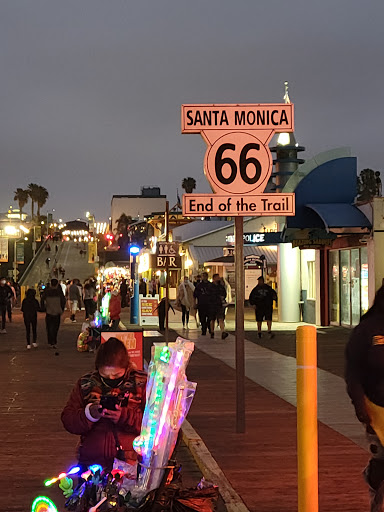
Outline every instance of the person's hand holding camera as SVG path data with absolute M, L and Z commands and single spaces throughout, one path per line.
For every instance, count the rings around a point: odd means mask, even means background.
M 112 422 L 116 424 L 119 420 L 121 415 L 121 408 L 120 406 L 116 404 L 115 409 L 116 410 L 104 409 L 102 411 L 102 416 L 106 418 L 111 420 Z
M 91 404 L 89 408 L 89 412 L 91 415 L 95 420 L 99 420 L 103 415 L 103 410 L 100 406 L 100 403 L 98 402 L 94 402 L 96 403 Z

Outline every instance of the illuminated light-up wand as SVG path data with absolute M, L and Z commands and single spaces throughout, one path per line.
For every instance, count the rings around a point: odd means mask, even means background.
M 140 473 L 136 487 L 132 491 L 132 495 L 138 497 L 159 486 L 164 470 L 173 451 L 177 438 L 178 432 L 191 404 L 197 384 L 187 381 L 185 374 L 185 370 L 195 345 L 186 339 L 178 338 L 176 342 L 166 346 L 155 344 L 155 351 L 149 367 L 146 407 L 143 416 L 141 434 L 133 441 L 133 448 L 142 457 Z
M 76 466 L 72 468 L 67 472 L 64 472 L 58 475 L 59 476 L 45 481 L 44 484 L 47 487 L 51 486 L 54 483 L 70 475 L 72 475 L 77 474 L 80 470 L 81 468 L 78 466 Z

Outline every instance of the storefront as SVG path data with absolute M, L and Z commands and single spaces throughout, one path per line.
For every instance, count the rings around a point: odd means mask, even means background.
M 369 306 L 368 289 L 368 253 L 366 245 L 361 247 L 349 248 L 329 251 L 329 297 L 330 323 L 333 325 L 354 326 L 359 323 L 361 315 L 367 311 Z

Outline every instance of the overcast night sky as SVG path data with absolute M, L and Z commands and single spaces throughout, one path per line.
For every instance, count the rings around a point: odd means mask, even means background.
M 0 164 L 1 168 L 0 211 L 5 211 L 13 201 L 13 191 L 32 182 L 45 186 L 51 195 L 46 208 L 55 208 L 58 216 L 68 220 L 82 216 L 86 210 L 92 210 L 100 221 L 108 218 L 112 194 L 139 194 L 141 186 L 160 186 L 172 205 L 176 202 L 176 189 L 184 177 L 191 176 L 197 180 L 197 193 L 210 191 L 202 169 L 205 145 L 200 135 L 181 135 L 180 108 L 182 103 L 247 103 L 282 102 L 285 80 L 289 80 L 291 101 L 295 104 L 295 132 L 297 141 L 306 147 L 306 160 L 321 151 L 341 146 L 350 146 L 358 159 L 358 170 L 368 167 L 382 171 L 384 71 L 384 1 L 324 0 L 318 2 L 291 0 L 188 0 L 0 0 L 0 113 Z

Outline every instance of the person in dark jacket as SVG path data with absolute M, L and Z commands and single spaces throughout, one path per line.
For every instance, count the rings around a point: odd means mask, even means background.
M 211 338 L 214 338 L 214 332 L 216 320 L 218 322 L 221 332 L 221 338 L 224 339 L 228 337 L 228 334 L 225 330 L 225 309 L 226 291 L 225 287 L 220 278 L 219 274 L 214 274 L 212 278 L 212 292 L 211 315 Z
M 51 347 L 55 349 L 57 345 L 57 337 L 60 324 L 61 316 L 65 308 L 66 300 L 57 279 L 52 279 L 49 287 L 44 290 L 42 297 L 43 308 L 46 312 L 46 324 L 48 343 Z
M 271 338 L 273 337 L 271 330 L 272 325 L 273 303 L 275 301 L 277 305 L 277 295 L 274 289 L 263 281 L 265 280 L 261 275 L 258 279 L 258 283 L 256 287 L 254 287 L 249 296 L 249 303 L 255 307 L 255 313 L 258 330 L 258 337 L 261 338 L 262 323 L 265 318 L 267 325 L 268 333 Z
M 208 273 L 203 271 L 202 276 L 202 281 L 196 285 L 194 292 L 194 296 L 196 300 L 196 305 L 198 310 L 202 331 L 202 335 L 206 335 L 207 328 L 212 336 L 211 326 L 212 306 L 212 283 L 208 279 Z
M 145 404 L 146 374 L 133 369 L 128 353 L 123 343 L 116 338 L 112 337 L 100 346 L 96 355 L 95 366 L 96 370 L 81 377 L 75 386 L 61 415 L 62 423 L 67 431 L 81 436 L 77 452 L 79 465 L 86 467 L 92 464 L 99 464 L 104 468 L 112 468 L 114 458 L 124 458 L 128 462 L 133 463 L 138 459 L 132 445 L 134 438 L 139 435 Z M 107 407 L 100 405 L 106 401 L 103 397 L 115 402 Z
M 371 512 L 381 512 L 384 508 L 384 286 L 377 291 L 373 305 L 361 319 L 360 323 L 351 333 L 346 349 L 345 355 L 346 359 L 345 376 L 347 391 L 352 401 L 357 418 L 365 427 L 371 456 L 369 463 L 365 470 L 364 475 L 370 489 L 371 499 Z
M 26 331 L 27 349 L 31 349 L 31 339 L 30 332 L 32 327 L 33 343 L 33 347 L 37 348 L 37 312 L 41 310 L 39 302 L 36 299 L 36 291 L 33 289 L 27 289 L 26 296 L 22 303 L 21 312 L 22 310 Z
M 123 278 L 120 285 L 121 306 L 121 308 L 125 308 L 127 305 L 127 300 L 128 288 L 127 283 L 125 278 Z
M 1 277 L 0 282 L 0 306 L 1 322 L 1 326 L 0 333 L 5 335 L 6 331 L 5 327 L 6 323 L 6 316 L 8 305 L 12 299 L 13 295 L 12 289 L 6 284 L 6 279 Z

